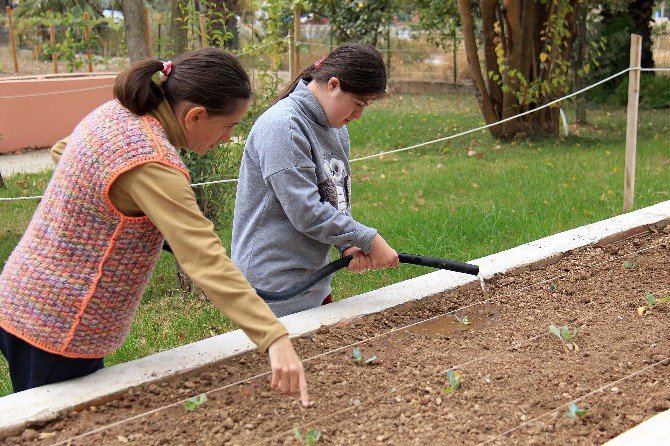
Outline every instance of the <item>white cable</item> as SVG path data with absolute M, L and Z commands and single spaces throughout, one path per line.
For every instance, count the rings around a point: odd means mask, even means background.
M 412 323 L 383 332 L 374 336 L 326 351 L 302 360 L 303 364 L 355 346 L 388 336 L 396 332 L 406 330 L 414 326 L 420 325 L 446 315 L 454 314 L 465 309 L 488 302 L 496 298 L 505 297 L 506 293 L 464 306 L 458 309 L 449 311 Z M 74 436 L 54 444 L 53 446 L 68 444 L 73 440 L 85 437 L 134 420 L 148 416 L 183 403 L 187 398 L 126 418 Z M 270 375 L 272 372 L 264 372 L 203 392 L 207 395 L 216 393 L 226 389 Z M 570 271 L 561 275 L 523 286 L 511 292 L 516 293 L 553 280 L 559 277 L 566 277 Z M 513 341 L 512 345 L 523 346 L 549 334 L 544 333 L 526 339 L 522 341 Z M 462 368 L 467 365 L 485 358 L 495 353 L 490 353 L 452 366 L 451 368 Z M 633 253 L 639 253 L 663 246 L 662 243 L 649 247 L 642 248 Z M 609 259 L 599 263 L 590 265 L 591 269 L 619 259 Z M 396 391 L 416 385 L 416 381 L 399 387 Z M 327 418 L 351 408 L 347 408 L 319 418 Z M 425 380 L 444 373 L 444 372 L 423 377 L 420 380 Z M 577 401 L 589 395 L 588 394 L 572 401 Z M 656 293 L 665 294 L 666 290 Z M 270 439 L 266 439 L 256 444 L 262 443 Z M 621 378 L 617 382 L 626 378 Z
M 572 93 L 566 96 L 555 100 L 536 108 L 502 120 L 494 123 L 485 125 L 449 136 L 432 140 L 407 147 L 386 151 L 371 155 L 351 159 L 350 162 L 354 162 L 383 156 L 389 154 L 397 153 L 456 138 L 471 133 L 489 128 L 517 118 L 523 116 L 530 114 L 582 93 L 625 73 L 631 70 L 650 71 L 670 71 L 670 68 L 643 68 L 638 67 L 634 68 L 628 68 L 582 89 Z M 237 182 L 238 178 L 231 178 L 229 179 L 224 179 L 192 184 L 191 187 L 232 182 Z M 23 200 L 28 199 L 41 198 L 41 196 L 36 196 L 32 197 L 18 197 L 0 198 L 1 201 Z
M 504 123 L 532 113 L 551 106 L 566 99 L 573 97 L 612 79 L 628 72 L 632 68 L 628 68 L 609 77 L 566 96 L 555 100 L 541 106 L 504 119 L 494 123 L 485 125 L 449 136 L 433 140 L 407 147 L 388 151 L 353 159 L 349 162 L 353 162 L 409 150 L 443 141 L 452 139 Z
M 606 384 L 597 389 L 596 389 L 581 396 L 546 412 L 522 423 L 496 436 L 478 444 L 477 446 L 485 445 L 501 437 L 513 432 L 550 414 L 567 407 L 571 403 L 575 403 L 584 399 L 596 393 L 602 392 L 607 388 L 625 380 L 629 379 L 670 360 L 670 356 L 664 359 L 642 368 L 621 378 Z
M 40 199 L 43 197 L 41 196 L 24 196 L 20 197 L 0 197 L 0 201 L 16 201 L 23 200 Z

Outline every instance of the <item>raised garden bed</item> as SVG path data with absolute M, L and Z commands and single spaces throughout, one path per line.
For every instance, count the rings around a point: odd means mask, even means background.
M 591 246 L 551 259 L 557 262 L 538 269 L 499 276 L 487 281 L 485 294 L 476 283 L 378 313 L 319 330 L 294 341 L 306 367 L 313 407 L 303 410 L 297 400 L 267 390 L 267 358 L 255 352 L 236 356 L 195 373 L 130 389 L 117 398 L 65 414 L 58 419 L 4 440 L 6 444 L 187 444 L 299 444 L 292 429 L 297 426 L 303 435 L 312 428 L 321 432 L 320 444 L 422 444 L 509 445 L 601 444 L 670 406 L 670 342 L 667 332 L 670 302 L 659 302 L 670 293 L 670 230 L 656 227 L 654 231 L 602 246 Z M 566 342 L 550 332 L 549 325 L 566 326 L 577 335 Z M 378 359 L 368 366 L 353 363 L 352 349 L 359 348 L 365 360 L 375 354 Z M 186 399 L 206 392 L 208 401 L 192 410 L 185 408 Z M 459 372 L 461 383 L 453 392 L 446 391 L 449 370 Z M 570 402 L 587 411 L 584 416 L 568 417 Z M 648 294 L 658 299 L 652 308 L 648 302 Z

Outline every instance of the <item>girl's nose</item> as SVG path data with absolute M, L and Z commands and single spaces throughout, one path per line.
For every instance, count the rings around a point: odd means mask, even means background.
M 219 142 L 222 143 L 228 143 L 230 140 L 232 136 L 232 130 L 230 131 L 225 131 L 221 136 L 219 139 Z

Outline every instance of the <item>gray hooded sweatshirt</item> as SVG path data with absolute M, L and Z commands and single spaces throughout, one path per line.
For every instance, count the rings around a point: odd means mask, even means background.
M 354 220 L 350 212 L 350 197 L 349 136 L 346 127 L 338 129 L 330 127 L 323 109 L 304 82 L 300 81 L 292 93 L 266 111 L 255 123 L 247 140 L 241 164 L 235 205 L 231 246 L 232 260 L 255 288 L 275 292 L 286 290 L 330 262 L 330 246 L 335 246 L 341 251 L 349 246 L 357 246 L 368 254 L 377 231 Z M 303 294 L 281 302 L 269 302 L 270 307 L 278 317 L 319 306 L 331 292 L 330 276 Z

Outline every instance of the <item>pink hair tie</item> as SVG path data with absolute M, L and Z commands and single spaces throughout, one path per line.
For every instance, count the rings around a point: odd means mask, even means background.
M 170 73 L 172 69 L 173 65 L 172 61 L 165 61 L 167 62 L 163 62 L 163 68 L 161 71 L 162 74 L 167 77 Z
M 317 60 L 314 64 L 315 68 L 318 70 L 320 67 L 322 63 L 326 58 L 327 57 L 322 57 L 321 59 Z

